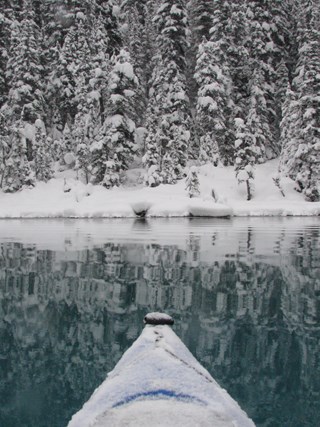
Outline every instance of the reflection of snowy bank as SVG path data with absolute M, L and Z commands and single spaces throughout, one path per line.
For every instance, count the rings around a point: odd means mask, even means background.
M 2 254 L 0 281 L 0 297 L 27 307 L 38 305 L 45 307 L 52 301 L 76 306 L 80 313 L 91 312 L 91 303 L 98 310 L 116 314 L 133 313 L 140 310 L 149 310 L 155 307 L 169 307 L 176 313 L 193 312 L 200 316 L 200 323 L 210 328 L 211 320 L 230 317 L 239 318 L 249 315 L 255 323 L 262 317 L 267 317 L 272 305 L 277 304 L 272 310 L 281 310 L 286 323 L 293 325 L 313 325 L 319 321 L 317 294 L 320 288 L 320 266 L 319 250 L 320 232 L 315 218 L 306 218 L 303 229 L 301 219 L 283 220 L 265 219 L 265 228 L 255 226 L 259 219 L 238 219 L 214 221 L 200 219 L 194 220 L 154 220 L 139 222 L 137 231 L 132 221 L 130 230 L 127 220 L 117 220 L 118 232 L 112 226 L 115 220 L 95 221 L 48 221 L 40 222 L 43 228 L 37 228 L 38 221 L 0 221 L 0 241 Z M 146 226 L 144 237 L 140 228 L 142 223 Z M 61 240 L 55 245 L 55 236 Z M 135 240 L 137 232 L 141 240 Z M 34 240 L 34 236 L 40 236 L 40 240 Z M 64 242 L 67 250 L 63 252 Z
M 202 166 L 199 171 L 200 189 L 200 196 L 190 199 L 185 189 L 185 184 L 183 180 L 174 185 L 161 185 L 155 188 L 144 187 L 140 184 L 128 182 L 127 186 L 108 190 L 101 186 L 86 185 L 76 180 L 70 171 L 66 171 L 55 179 L 50 180 L 47 184 L 39 182 L 34 189 L 26 189 L 20 192 L 12 194 L 0 193 L 0 218 L 13 218 L 74 217 L 91 218 L 134 217 L 138 213 L 145 210 L 144 215 L 158 217 L 206 216 L 214 217 L 219 216 L 308 216 L 320 214 L 320 203 L 304 202 L 302 195 L 294 191 L 294 183 L 288 179 L 283 179 L 281 185 L 285 198 L 274 184 L 272 177 L 277 168 L 277 161 L 271 161 L 267 163 L 257 166 L 254 197 L 250 202 L 246 201 L 245 188 L 238 184 L 235 178 L 233 167 L 218 167 Z M 140 210 L 134 209 L 140 204 Z
M 267 258 L 269 262 L 278 264 L 285 261 L 299 237 L 304 237 L 306 241 L 312 239 L 312 235 L 318 232 L 320 220 L 316 217 L 306 217 L 302 218 L 174 218 L 88 219 L 28 219 L 0 220 L 0 243 L 15 242 L 29 245 L 34 245 L 39 249 L 44 249 L 67 252 L 77 251 L 98 247 L 107 243 L 127 244 L 160 245 L 160 250 L 163 245 L 174 246 L 188 252 L 189 261 L 196 266 L 199 261 L 207 261 L 223 259 L 227 257 L 242 259 Z M 139 252 L 133 247 L 127 246 L 131 257 L 139 257 Z

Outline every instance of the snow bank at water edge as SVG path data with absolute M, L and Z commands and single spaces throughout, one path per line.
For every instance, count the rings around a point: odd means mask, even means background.
M 174 185 L 161 185 L 155 188 L 145 187 L 140 184 L 131 182 L 126 186 L 108 190 L 101 186 L 86 185 L 76 179 L 70 171 L 58 174 L 56 178 L 51 180 L 47 183 L 38 183 L 34 189 L 25 189 L 17 193 L 11 194 L 0 192 L 0 218 L 94 218 L 133 217 L 137 215 L 151 217 L 169 217 L 208 216 L 214 217 L 225 216 L 306 216 L 320 215 L 320 203 L 313 203 L 304 201 L 303 196 L 294 190 L 294 183 L 289 179 L 282 179 L 281 187 L 285 197 L 274 183 L 272 177 L 277 168 L 277 160 L 257 166 L 256 172 L 254 197 L 251 201 L 246 201 L 246 192 L 245 185 L 238 185 L 233 167 L 214 167 L 210 165 L 206 165 L 199 168 L 200 193 L 199 197 L 189 198 L 183 180 Z M 141 171 L 132 169 L 128 174 L 130 178 L 138 176 Z

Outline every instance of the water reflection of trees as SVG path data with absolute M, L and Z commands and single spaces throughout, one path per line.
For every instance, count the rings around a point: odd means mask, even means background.
M 247 260 L 232 253 L 219 260 L 201 261 L 201 238 L 190 234 L 185 250 L 175 246 L 162 246 L 155 244 L 132 244 L 124 245 L 109 243 L 96 249 L 69 253 L 46 251 L 39 251 L 36 247 L 10 243 L 1 245 L 0 270 L 0 396 L 2 404 L 0 415 L 0 425 L 15 426 L 22 413 L 28 421 L 25 425 L 63 425 L 72 412 L 78 408 L 114 365 L 124 351 L 139 334 L 143 315 L 149 310 L 166 310 L 176 318 L 176 331 L 198 358 L 210 371 L 243 405 L 261 426 L 295 426 L 298 418 L 311 419 L 320 408 L 316 403 L 320 392 L 319 372 L 319 314 L 320 310 L 319 231 L 307 230 L 294 241 L 290 250 L 276 266 L 254 257 L 254 230 L 250 229 L 246 238 Z M 274 244 L 275 251 L 281 258 L 284 236 Z

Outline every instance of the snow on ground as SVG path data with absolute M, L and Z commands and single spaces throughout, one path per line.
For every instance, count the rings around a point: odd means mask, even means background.
M 206 165 L 199 168 L 199 176 L 201 193 L 199 198 L 190 199 L 186 193 L 184 179 L 174 185 L 161 185 L 155 188 L 146 187 L 132 182 L 139 174 L 137 170 L 128 172 L 128 185 L 120 188 L 106 189 L 101 186 L 86 185 L 76 180 L 74 174 L 69 171 L 58 174 L 57 178 L 51 180 L 47 183 L 38 183 L 34 189 L 25 189 L 17 193 L 11 194 L 0 193 L 0 218 L 19 218 L 72 217 L 93 218 L 124 217 L 134 217 L 137 207 L 145 207 L 146 216 L 162 217 L 203 216 L 306 216 L 320 215 L 320 203 L 313 203 L 304 201 L 303 196 L 294 190 L 294 183 L 289 179 L 283 179 L 281 184 L 286 197 L 284 197 L 271 179 L 277 169 L 277 159 L 256 167 L 255 189 L 254 198 L 250 201 L 246 201 L 246 190 L 244 184 L 238 185 L 235 176 L 233 167 L 214 167 L 210 165 Z
M 254 427 L 254 424 L 231 397 L 196 360 L 168 325 L 154 326 L 147 325 L 140 336 L 124 354 L 112 372 L 108 374 L 107 378 L 95 391 L 89 400 L 78 413 L 73 416 L 68 427 L 140 426 L 140 427 L 161 426 L 192 427 L 196 426 L 209 427 Z

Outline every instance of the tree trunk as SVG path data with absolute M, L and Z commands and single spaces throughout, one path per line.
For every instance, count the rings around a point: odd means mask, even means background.
M 247 191 L 247 200 L 250 201 L 252 197 L 251 191 L 250 187 L 249 180 L 246 181 Z

